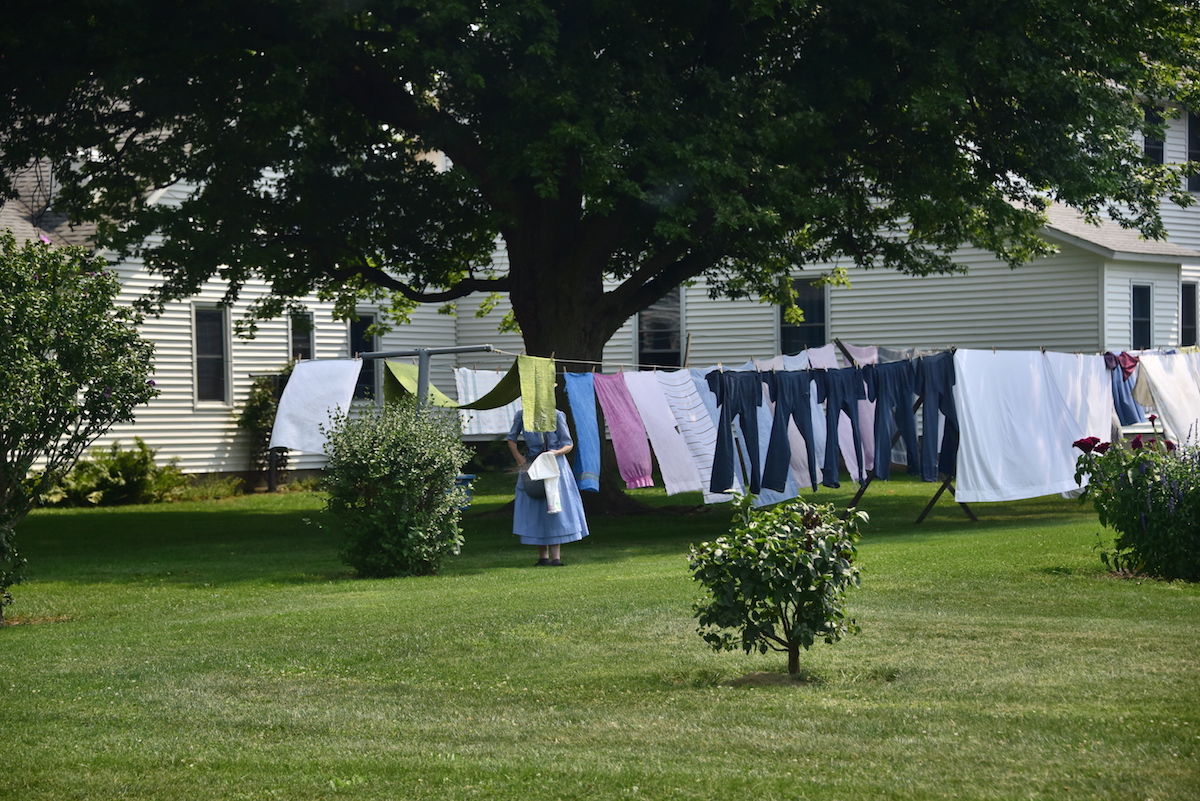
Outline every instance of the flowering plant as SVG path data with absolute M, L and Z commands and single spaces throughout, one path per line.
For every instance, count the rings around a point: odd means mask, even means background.
M 1076 479 L 1081 485 L 1085 475 L 1089 479 L 1081 500 L 1091 500 L 1102 524 L 1118 532 L 1112 546 L 1101 551 L 1101 559 L 1110 568 L 1169 579 L 1200 580 L 1200 446 L 1180 446 L 1161 435 L 1155 425 L 1155 435 L 1148 439 L 1138 434 L 1127 443 L 1109 443 L 1090 436 L 1073 443 L 1082 453 L 1077 460 Z M 1153 427 L 1157 418 L 1152 414 L 1149 419 Z

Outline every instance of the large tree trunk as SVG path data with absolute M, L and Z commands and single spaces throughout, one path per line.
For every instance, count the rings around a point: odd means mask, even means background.
M 604 292 L 600 267 L 590 263 L 599 256 L 583 252 L 577 242 L 558 248 L 548 232 L 530 237 L 524 234 L 509 244 L 510 273 L 513 278 L 510 299 L 529 355 L 556 358 L 560 372 L 601 371 L 604 346 L 625 320 L 605 315 L 602 300 Z M 602 438 L 600 487 L 599 492 L 581 492 L 588 515 L 622 515 L 655 513 L 659 510 L 627 495 L 616 465 L 615 453 L 609 440 Z M 560 381 L 557 391 L 559 408 L 565 411 L 574 430 L 564 384 Z M 603 412 L 598 407 L 600 430 L 604 431 Z M 558 257 L 552 261 L 547 258 L 551 253 Z

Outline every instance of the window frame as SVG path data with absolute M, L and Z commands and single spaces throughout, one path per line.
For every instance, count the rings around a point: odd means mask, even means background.
M 193 399 L 196 404 L 210 404 L 228 407 L 232 405 L 231 394 L 232 377 L 231 372 L 231 333 L 228 308 L 216 303 L 209 304 L 195 303 L 192 307 L 191 322 L 192 328 L 193 384 Z M 202 317 L 211 318 L 211 315 L 219 315 L 219 335 L 216 339 L 220 345 L 220 353 L 210 353 L 201 351 L 208 342 L 201 329 L 206 323 L 202 322 Z M 208 393 L 203 385 L 208 377 L 206 369 L 202 369 L 202 363 L 218 362 L 217 376 L 220 383 L 220 392 Z

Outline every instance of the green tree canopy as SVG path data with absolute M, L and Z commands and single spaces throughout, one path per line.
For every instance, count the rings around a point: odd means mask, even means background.
M 706 278 L 714 293 L 787 298 L 779 277 L 797 265 L 845 260 L 923 274 L 951 269 L 947 252 L 966 242 L 1016 264 L 1041 251 L 1039 205 L 1050 198 L 1161 236 L 1160 198 L 1189 202 L 1172 167 L 1147 164 L 1139 148 L 1145 108 L 1168 102 L 1197 106 L 1200 12 L 1195 0 L 657 0 L 348 0 L 51 0 L 32 11 L 9 3 L 0 14 L 0 166 L 14 168 L 38 157 L 52 158 L 62 183 L 59 206 L 101 224 L 104 241 L 125 253 L 142 253 L 164 281 L 155 301 L 186 296 L 213 274 L 228 280 L 232 298 L 254 274 L 268 278 L 276 293 L 258 309 L 266 315 L 315 290 L 340 299 L 345 310 L 356 294 L 390 295 L 401 303 L 450 301 L 474 292 L 507 292 L 530 353 L 594 359 L 624 320 L 682 282 Z M 147 203 L 154 190 L 179 181 L 197 188 L 178 208 Z M 498 235 L 508 248 L 508 270 L 494 273 L 488 258 Z M 448 155 L 450 170 L 436 169 L 429 153 Z

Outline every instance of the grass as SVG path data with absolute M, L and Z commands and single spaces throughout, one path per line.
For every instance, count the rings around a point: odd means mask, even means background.
M 976 506 L 977 525 L 944 500 L 922 526 L 912 522 L 933 491 L 930 485 L 898 481 L 872 486 L 862 504 L 873 516 L 860 549 L 864 585 L 848 599 L 863 633 L 804 654 L 805 682 L 784 681 L 785 656 L 711 652 L 695 633 L 689 606 L 698 593 L 684 559 L 688 543 L 721 535 L 728 512 L 632 519 L 592 518 L 592 538 L 564 548 L 565 569 L 532 569 L 533 551 L 515 544 L 507 518 L 478 515 L 507 501 L 508 477 L 483 476 L 466 523 L 467 546 L 437 577 L 367 581 L 348 577 L 331 536 L 318 526 L 320 499 L 304 493 L 132 509 L 36 512 L 18 531 L 30 579 L 16 590 L 15 624 L 0 630 L 0 730 L 4 738 L 0 798 L 11 799 L 843 799 L 1197 799 L 1200 790 L 1200 586 L 1110 578 L 1095 553 L 1096 516 L 1075 502 L 1055 498 Z M 849 489 L 817 497 L 846 503 Z M 651 503 L 667 502 L 660 492 L 639 491 Z M 760 673 L 777 679 L 734 684 Z

